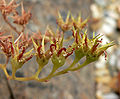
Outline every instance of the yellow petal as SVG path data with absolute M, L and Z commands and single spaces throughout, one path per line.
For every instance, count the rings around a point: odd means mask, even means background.
M 81 19 L 81 13 L 80 11 L 78 18 L 78 22 L 79 22 L 83 21 Z
M 44 34 L 42 41 L 42 48 L 43 52 L 45 52 L 45 48 L 44 43 L 45 36 Z
M 93 38 L 95 38 L 95 32 L 93 32 Z
M 116 44 L 113 43 L 115 42 L 113 41 L 109 43 L 102 46 L 97 49 L 98 51 L 101 50 L 105 51 L 106 49 Z
M 85 25 L 88 21 L 89 17 L 85 19 L 81 24 L 81 26 Z
M 75 21 L 75 20 L 73 16 L 71 14 L 71 18 L 74 23 Z
M 66 22 L 67 23 L 69 23 L 70 14 L 70 10 L 67 15 Z
M 59 11 L 58 12 L 58 17 L 61 19 L 63 19 Z
M 33 39 L 32 37 L 31 37 L 33 44 L 36 50 L 37 50 L 38 46 L 37 45 Z
M 24 54 L 23 57 L 25 57 L 29 55 L 30 55 L 33 50 L 33 47 L 32 49 Z

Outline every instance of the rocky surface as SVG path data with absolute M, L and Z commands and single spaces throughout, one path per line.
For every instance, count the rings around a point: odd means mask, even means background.
M 94 0 L 94 2 L 91 6 L 92 15 L 93 23 L 91 26 L 93 30 L 94 30 L 98 33 L 103 33 L 104 37 L 103 40 L 106 42 L 103 42 L 104 44 L 110 41 L 114 41 L 115 45 L 116 46 L 111 47 L 111 49 L 108 49 L 107 54 L 108 52 L 108 57 L 106 62 L 104 59 L 104 57 L 102 57 L 97 61 L 95 65 L 96 69 L 95 71 L 96 79 L 96 95 L 97 99 L 120 99 L 120 29 L 119 25 L 120 13 L 120 0 Z

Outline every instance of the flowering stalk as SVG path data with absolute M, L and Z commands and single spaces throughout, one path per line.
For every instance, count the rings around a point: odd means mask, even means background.
M 36 59 L 37 64 L 38 62 L 39 67 L 37 71 L 34 76 L 34 77 L 38 79 L 39 74 L 44 66 L 47 64 L 48 64 L 48 62 L 50 58 L 51 54 L 50 56 L 50 51 L 49 50 L 45 52 L 44 47 L 44 40 L 43 38 L 42 45 L 37 45 L 33 39 L 32 39 L 35 51 L 37 52 L 35 53 Z
M 23 49 L 19 48 L 19 43 L 18 41 L 16 45 L 13 41 L 11 44 L 11 49 L 10 47 L 11 53 L 11 57 L 12 55 L 11 59 L 12 71 L 12 77 L 15 78 L 15 74 L 18 69 L 22 67 L 24 63 L 31 59 L 33 57 L 32 53 L 31 53 L 33 49 L 32 49 L 29 51 L 25 53 L 26 48 L 24 46 L 21 48 Z M 19 51 L 21 50 L 21 52 Z
M 41 82 L 45 82 L 49 80 L 53 77 L 67 73 L 70 71 L 75 71 L 89 64 L 98 60 L 101 55 L 105 54 L 105 60 L 107 56 L 106 51 L 109 48 L 115 44 L 112 42 L 102 45 L 102 35 L 97 35 L 96 37 L 94 32 L 92 37 L 91 40 L 88 36 L 87 28 L 86 30 L 85 27 L 87 26 L 88 18 L 86 18 L 83 22 L 80 14 L 77 18 L 73 17 L 69 11 L 67 15 L 65 22 L 62 17 L 62 16 L 58 11 L 58 17 L 56 21 L 58 26 L 57 30 L 55 32 L 49 27 L 47 27 L 46 31 L 44 36 L 41 32 L 33 33 L 34 34 L 29 36 L 24 30 L 26 25 L 28 24 L 30 19 L 31 19 L 31 14 L 30 10 L 26 12 L 23 7 L 23 3 L 19 4 L 16 4 L 15 0 L 11 0 L 11 2 L 7 4 L 5 0 L 1 0 L 0 3 L 0 10 L 3 17 L 5 21 L 19 36 L 16 37 L 12 35 L 4 35 L 6 31 L 0 31 L 0 47 L 3 54 L 7 57 L 6 62 L 5 64 L 0 64 L 0 69 L 2 69 L 8 79 L 12 79 L 20 81 L 26 81 L 35 80 Z M 38 65 L 38 69 L 37 70 L 32 76 L 28 77 L 16 77 L 15 75 L 16 71 L 23 67 L 25 63 L 30 60 L 34 56 L 36 57 L 36 61 Z M 42 78 L 39 77 L 40 72 L 42 71 L 49 62 L 50 60 L 54 66 L 51 66 L 51 71 L 46 77 Z M 68 58 L 73 55 L 75 53 L 75 57 L 72 63 L 64 69 L 61 70 L 60 68 L 62 68 L 65 64 Z M 9 61 L 11 62 L 12 68 L 12 75 L 9 75 L 6 68 Z M 67 32 L 72 31 L 71 39 L 69 39 L 65 39 L 64 34 L 65 36 L 66 30 Z M 23 28 L 21 31 L 17 31 L 17 27 L 15 27 L 11 24 L 16 24 L 22 26 Z M 21 15 L 19 15 L 18 10 L 17 12 L 16 8 L 21 5 Z M 63 45 L 67 42 L 71 42 L 70 41 L 72 38 L 73 42 L 72 41 L 71 45 L 65 46 Z M 84 57 L 86 58 L 83 64 L 79 64 L 79 61 Z M 12 18 L 13 22 L 10 22 L 7 17 Z M 16 38 L 15 42 L 14 38 Z M 60 70 L 58 71 L 59 68 Z

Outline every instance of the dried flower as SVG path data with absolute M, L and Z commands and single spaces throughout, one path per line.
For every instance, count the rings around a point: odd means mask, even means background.
M 0 9 L 3 15 L 7 15 L 11 13 L 11 12 L 15 12 L 17 10 L 15 10 L 19 5 L 20 4 L 16 4 L 15 1 L 16 0 L 11 0 L 9 4 L 7 4 L 5 0 L 1 0 L 0 3 Z
M 12 17 L 14 21 L 13 22 L 20 25 L 24 25 L 28 23 L 28 22 L 31 18 L 32 15 L 31 14 L 30 10 L 27 12 L 25 12 L 23 5 L 23 3 L 21 3 L 21 17 L 18 13 L 17 11 L 14 15 L 15 16 L 10 16 Z
M 11 55 L 11 48 L 10 50 L 11 44 L 10 39 L 3 39 L 5 40 L 0 39 L 0 47 L 1 49 L 7 57 L 8 59 Z

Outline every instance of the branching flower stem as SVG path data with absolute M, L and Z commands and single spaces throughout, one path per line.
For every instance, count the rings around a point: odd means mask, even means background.
M 2 14 L 4 21 L 8 24 L 11 29 L 12 29 L 19 35 L 22 33 L 18 31 L 7 19 L 5 15 Z
M 39 66 L 38 70 L 37 71 L 33 77 L 37 78 L 37 80 L 40 73 L 43 68 L 43 66 Z
M 6 65 L 4 65 L 0 64 L 0 67 L 4 72 L 7 78 L 9 79 L 10 77 L 6 69 Z
M 52 78 L 53 77 L 60 75 L 65 74 L 71 71 L 75 71 L 93 62 L 98 60 L 101 55 L 105 54 L 105 60 L 107 56 L 106 50 L 110 47 L 114 45 L 115 45 L 114 42 L 107 43 L 104 45 L 100 44 L 102 43 L 102 35 L 98 35 L 96 37 L 94 32 L 93 34 L 93 38 L 91 40 L 88 36 L 87 29 L 85 29 L 86 24 L 87 26 L 88 18 L 83 21 L 82 20 L 81 15 L 80 15 L 76 18 L 73 17 L 70 12 L 68 13 L 66 18 L 64 22 L 64 20 L 59 12 L 58 13 L 58 17 L 56 20 L 58 27 L 56 31 L 52 31 L 54 30 L 48 26 L 47 28 L 44 35 L 40 32 L 36 33 L 36 32 L 32 35 L 28 35 L 28 33 L 25 33 L 26 27 L 32 17 L 31 12 L 30 10 L 26 12 L 23 6 L 23 2 L 20 4 L 16 4 L 18 3 L 14 1 L 16 0 L 11 0 L 11 2 L 7 4 L 6 0 L 2 0 L 2 2 L 0 2 L 0 9 L 3 19 L 8 26 L 16 33 L 18 33 L 17 38 L 15 41 L 16 36 L 12 35 L 4 35 L 5 31 L 0 31 L 0 50 L 3 52 L 0 52 L 6 56 L 6 63 L 4 64 L 0 64 L 0 70 L 1 68 L 4 72 L 8 80 L 9 79 L 21 81 L 29 81 L 34 80 L 40 82 L 46 82 Z M 36 61 L 38 65 L 39 66 L 37 70 L 32 76 L 26 77 L 16 77 L 16 71 L 23 67 L 25 63 L 30 60 L 34 56 L 36 57 Z M 51 61 L 53 65 L 53 68 L 51 68 L 51 72 L 45 77 L 39 77 L 39 75 L 43 69 L 48 63 L 49 65 L 49 61 Z M 66 66 L 66 68 L 59 71 L 57 70 L 64 66 L 69 56 L 73 55 L 75 53 L 75 57 L 73 62 L 68 66 Z M 10 75 L 7 71 L 7 65 L 10 60 L 11 64 L 12 70 L 12 75 Z M 68 31 L 69 32 L 70 31 L 73 33 L 68 40 L 65 36 Z M 79 62 L 83 57 L 87 57 L 83 64 L 79 64 Z M 17 6 L 21 6 L 21 15 L 17 10 Z M 72 40 L 72 44 L 65 45 L 65 42 L 71 43 Z M 22 27 L 19 31 L 18 25 Z M 11 22 L 9 18 L 11 18 Z

